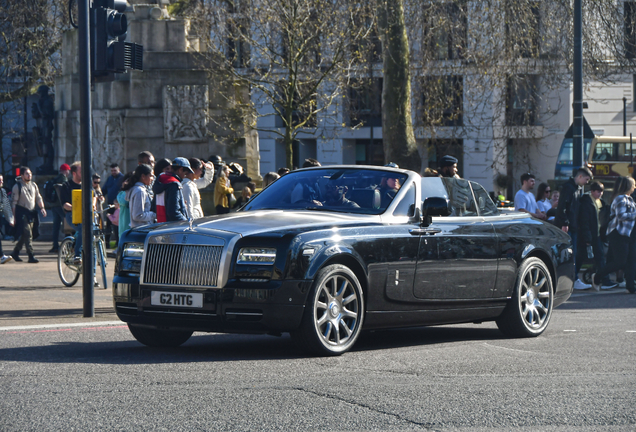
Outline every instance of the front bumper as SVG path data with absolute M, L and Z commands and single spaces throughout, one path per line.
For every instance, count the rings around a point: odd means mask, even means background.
M 127 323 L 158 328 L 193 331 L 218 332 L 263 333 L 292 331 L 298 328 L 303 314 L 308 292 L 311 287 L 312 281 L 299 280 L 275 281 L 264 283 L 243 283 L 231 280 L 223 289 L 202 289 L 196 290 L 147 285 L 139 285 L 137 278 L 128 278 L 116 276 L 113 281 L 114 307 L 119 318 Z M 151 305 L 151 291 L 181 292 L 186 293 L 194 292 L 203 294 L 203 307 L 194 309 L 182 307 Z

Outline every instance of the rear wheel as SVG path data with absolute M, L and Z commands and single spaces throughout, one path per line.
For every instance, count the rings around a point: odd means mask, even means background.
M 515 289 L 512 297 L 501 316 L 496 321 L 498 327 L 505 335 L 516 337 L 535 337 L 541 334 L 547 328 L 553 309 L 553 286 L 550 273 L 543 261 L 533 257 L 525 260 L 519 269 Z
M 339 355 L 346 352 L 353 346 L 360 334 L 363 322 L 364 300 L 360 284 L 355 274 L 346 266 L 335 264 L 323 268 L 318 274 L 308 298 L 300 328 L 292 333 L 292 337 L 300 347 L 315 354 L 327 356 Z
M 63 284 L 68 287 L 72 286 L 78 281 L 81 271 L 81 266 L 74 264 L 74 257 L 75 239 L 71 237 L 66 237 L 61 243 L 58 252 L 58 274 Z
M 181 345 L 187 341 L 191 336 L 193 332 L 189 331 L 163 330 L 149 328 L 128 324 L 128 328 L 137 341 L 145 345 L 152 347 L 176 347 Z

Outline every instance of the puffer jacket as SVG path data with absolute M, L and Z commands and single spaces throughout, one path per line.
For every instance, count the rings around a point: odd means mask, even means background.
M 153 203 L 153 208 L 156 214 L 157 222 L 184 221 L 188 220 L 186 208 L 182 191 L 181 179 L 173 173 L 162 173 L 155 181 L 152 189 L 154 194 Z

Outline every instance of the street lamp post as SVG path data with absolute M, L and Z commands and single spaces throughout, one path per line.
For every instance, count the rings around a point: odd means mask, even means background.
M 583 71 L 582 62 L 582 0 L 574 0 L 574 37 L 573 70 L 573 165 L 575 169 L 584 165 L 583 138 L 583 90 L 582 75 Z

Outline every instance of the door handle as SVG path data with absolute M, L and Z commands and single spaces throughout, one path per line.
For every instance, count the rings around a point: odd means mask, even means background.
M 409 231 L 412 235 L 434 235 L 443 231 L 439 228 L 419 228 L 417 229 L 413 229 Z

